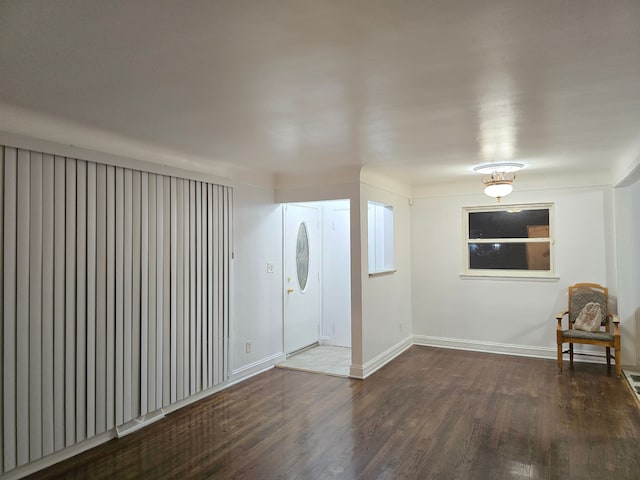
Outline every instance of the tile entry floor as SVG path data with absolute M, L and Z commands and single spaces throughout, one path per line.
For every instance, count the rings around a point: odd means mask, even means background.
M 283 368 L 325 374 L 342 377 L 348 377 L 351 363 L 351 348 L 346 347 L 326 346 L 317 346 L 291 356 L 285 361 L 275 366 L 278 368 Z
M 638 400 L 640 402 L 640 371 L 634 371 L 623 368 L 623 372 L 632 389 Z

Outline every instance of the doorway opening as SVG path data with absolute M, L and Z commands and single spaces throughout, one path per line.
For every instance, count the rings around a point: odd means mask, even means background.
M 287 357 L 278 367 L 295 369 L 348 377 L 351 364 L 351 287 L 350 264 L 350 200 L 339 200 L 285 204 L 283 210 L 283 244 L 284 300 L 283 339 L 284 351 Z

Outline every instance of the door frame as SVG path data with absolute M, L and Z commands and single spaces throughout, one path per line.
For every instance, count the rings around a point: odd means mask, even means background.
M 319 236 L 320 248 L 320 260 L 319 273 L 322 286 L 323 272 L 322 264 L 323 246 L 323 231 L 322 208 L 323 204 L 330 204 L 334 202 L 345 201 L 347 202 L 349 214 L 349 224 L 351 228 L 352 216 L 351 212 L 353 201 L 349 198 L 301 201 L 282 202 L 282 269 L 283 275 L 281 280 L 282 290 L 282 352 L 287 355 L 285 343 L 286 327 L 286 295 L 287 295 L 286 249 L 285 245 L 286 239 L 286 206 L 293 205 L 309 206 L 309 204 L 317 204 L 319 208 L 320 218 Z M 322 338 L 323 316 L 322 302 L 323 294 L 321 287 L 319 303 L 320 322 L 318 334 L 318 344 Z M 352 305 L 349 309 L 349 324 L 351 331 L 351 343 L 350 348 L 353 348 L 354 337 L 353 334 L 353 312 Z M 349 302 L 352 303 L 353 274 L 350 261 L 348 268 L 350 273 L 349 290 Z M 349 232 L 348 246 L 349 248 L 349 258 L 353 257 L 351 236 L 352 234 L 350 227 Z

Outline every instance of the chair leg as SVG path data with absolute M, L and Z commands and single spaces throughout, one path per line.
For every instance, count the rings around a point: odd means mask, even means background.
M 573 343 L 570 343 L 569 346 L 570 362 L 571 366 L 573 366 L 574 352 L 574 348 Z
M 561 372 L 563 368 L 562 348 L 562 344 L 560 342 L 557 347 L 557 355 L 558 371 Z
M 617 378 L 621 378 L 621 353 L 620 349 L 616 349 L 615 352 L 615 362 L 616 374 Z
M 606 347 L 606 358 L 608 367 L 612 366 L 611 365 L 611 356 L 610 347 Z

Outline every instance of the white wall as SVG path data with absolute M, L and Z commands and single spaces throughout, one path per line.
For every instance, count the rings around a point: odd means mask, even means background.
M 633 234 L 632 245 L 636 248 L 633 248 L 632 266 L 634 274 L 631 280 L 632 286 L 632 295 L 631 299 L 632 305 L 631 310 L 635 315 L 635 334 L 636 352 L 635 365 L 640 364 L 640 338 L 638 338 L 637 332 L 640 331 L 640 252 L 638 248 L 640 245 L 640 181 L 638 181 L 632 186 Z
M 609 286 L 612 300 L 616 298 L 616 286 L 612 221 L 604 221 L 613 215 L 612 189 L 608 187 L 580 188 L 515 192 L 502 202 L 509 203 L 554 202 L 556 270 L 559 279 L 550 281 L 464 278 L 460 276 L 462 270 L 463 240 L 462 207 L 493 204 L 492 200 L 481 194 L 416 199 L 412 212 L 413 322 L 417 343 L 555 357 L 555 313 L 566 309 L 566 294 L 568 286 L 577 282 L 594 282 Z M 629 351 L 622 360 L 629 360 Z
M 640 265 L 640 254 L 637 249 L 640 242 L 640 181 L 628 186 L 614 188 L 615 208 L 616 244 L 619 289 L 618 310 L 624 334 L 621 339 L 623 352 L 633 352 L 633 357 L 624 356 L 627 364 L 637 365 L 640 358 L 640 344 L 637 334 L 640 328 Z
M 244 185 L 239 185 L 234 188 L 234 246 L 233 297 L 231 323 L 231 365 L 232 377 L 265 368 L 282 358 L 283 346 L 283 333 L 282 288 L 283 282 L 282 263 L 282 206 L 274 202 L 274 194 L 272 188 Z M 267 273 L 267 262 L 273 263 L 274 273 Z M 251 352 L 246 352 L 245 344 L 247 340 L 251 340 Z
M 408 196 L 375 186 L 368 183 L 361 183 L 360 209 L 362 213 L 360 223 L 362 243 L 361 260 L 362 304 L 362 343 L 363 353 L 362 372 L 352 368 L 353 376 L 367 376 L 411 343 L 412 324 L 411 235 L 411 217 Z M 369 200 L 394 207 L 394 256 L 396 272 L 369 277 L 368 270 L 368 250 L 367 245 L 368 231 L 367 216 Z
M 351 347 L 351 289 L 349 234 L 350 224 L 350 200 L 335 200 L 321 203 L 322 229 L 322 267 L 321 271 L 322 287 L 322 306 L 321 339 L 331 345 Z

